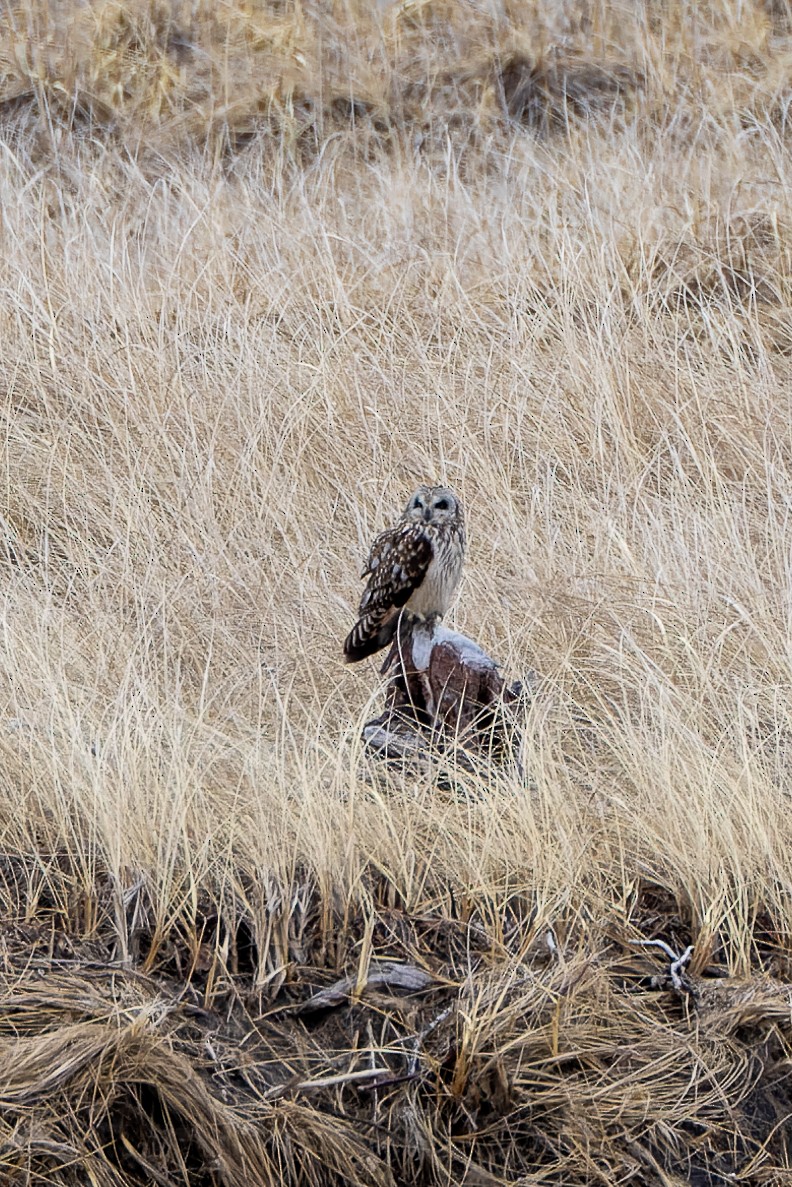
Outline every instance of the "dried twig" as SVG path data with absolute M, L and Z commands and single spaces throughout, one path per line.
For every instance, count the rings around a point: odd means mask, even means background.
M 407 1067 L 407 1076 L 414 1076 L 418 1070 L 419 1054 L 421 1045 L 430 1034 L 449 1017 L 455 1008 L 453 1004 L 442 1011 L 414 1036 L 410 1043 L 412 1050 Z
M 381 1075 L 388 1075 L 391 1069 L 387 1067 L 379 1067 L 375 1066 L 310 1080 L 299 1081 L 295 1082 L 291 1081 L 275 1086 L 265 1094 L 265 1100 L 271 1100 L 287 1093 L 307 1092 L 329 1087 L 371 1079 Z
M 688 965 L 694 950 L 694 945 L 689 945 L 682 954 L 677 954 L 665 941 L 658 939 L 650 940 L 633 940 L 629 941 L 631 945 L 641 947 L 656 947 L 662 950 L 668 957 L 670 961 L 669 973 L 673 987 L 677 992 L 684 992 L 687 988 L 680 973 Z

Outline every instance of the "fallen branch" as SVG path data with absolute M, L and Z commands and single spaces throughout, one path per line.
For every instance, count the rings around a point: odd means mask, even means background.
M 414 965 L 395 962 L 371 962 L 361 991 L 356 976 L 348 976 L 317 992 L 304 1002 L 286 1005 L 267 1011 L 268 1018 L 274 1014 L 301 1014 L 317 1012 L 344 1004 L 357 993 L 383 987 L 389 990 L 404 993 L 415 993 L 427 989 L 435 980 L 430 974 Z

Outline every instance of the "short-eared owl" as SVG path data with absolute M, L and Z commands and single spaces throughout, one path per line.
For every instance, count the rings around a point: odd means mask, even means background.
M 450 606 L 461 576 L 465 545 L 464 519 L 460 502 L 450 489 L 438 486 L 420 486 L 410 499 L 397 524 L 376 537 L 372 544 L 367 564 L 362 576 L 369 578 L 360 603 L 358 620 L 344 642 L 345 662 L 356 662 L 386 646 L 394 636 L 402 608 L 422 618 L 444 614 Z

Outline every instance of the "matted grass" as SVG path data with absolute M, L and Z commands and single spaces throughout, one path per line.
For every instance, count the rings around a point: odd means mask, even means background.
M 4 425 L 0 549 L 3 702 L 0 711 L 1 1170 L 15 1183 L 780 1183 L 790 1180 L 789 1073 L 792 1040 L 790 751 L 792 182 L 788 137 L 790 15 L 783 4 L 450 5 L 431 1 L 393 6 L 112 3 L 7 6 L 0 19 L 0 330 Z M 375 663 L 345 669 L 339 652 L 360 592 L 358 574 L 368 543 L 420 481 L 448 482 L 466 503 L 471 548 L 454 622 L 501 659 L 510 678 L 536 668 L 540 683 L 525 716 L 524 780 L 507 771 L 448 780 L 373 777 L 361 758 L 360 729 L 381 691 Z M 654 937 L 692 956 L 683 993 L 672 990 L 665 955 L 636 943 Z M 412 993 L 380 976 L 386 960 L 429 978 Z M 350 977 L 336 1005 L 300 1012 L 313 991 Z

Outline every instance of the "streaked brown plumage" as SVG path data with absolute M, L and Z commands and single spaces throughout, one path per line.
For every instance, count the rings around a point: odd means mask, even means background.
M 363 576 L 369 578 L 360 603 L 358 620 L 344 643 L 345 662 L 356 662 L 386 646 L 393 638 L 402 608 L 424 619 L 435 614 L 442 616 L 450 606 L 461 576 L 465 545 L 464 518 L 460 502 L 450 489 L 437 486 L 420 486 L 410 499 L 398 523 L 375 538 Z

